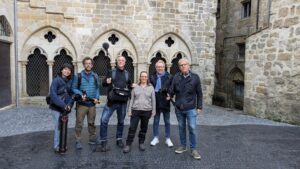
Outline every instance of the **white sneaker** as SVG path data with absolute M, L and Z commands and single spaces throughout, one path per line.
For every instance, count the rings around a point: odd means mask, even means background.
M 159 143 L 159 139 L 156 137 L 154 137 L 150 144 L 152 146 L 154 146 Z
M 167 138 L 165 142 L 167 145 L 167 146 L 171 148 L 172 146 L 173 148 L 173 144 L 171 140 L 169 139 L 171 138 Z

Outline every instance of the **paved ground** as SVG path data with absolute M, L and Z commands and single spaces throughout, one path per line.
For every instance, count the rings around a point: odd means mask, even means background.
M 23 108 L 15 109 L 17 108 L 1 111 L 0 112 L 0 137 L 27 133 L 32 132 L 53 130 L 53 124 L 51 111 L 46 107 L 21 107 Z M 290 124 L 280 123 L 264 119 L 244 115 L 239 111 L 229 111 L 223 108 L 218 107 L 214 106 L 205 106 L 202 114 L 197 117 L 197 125 L 222 126 L 234 125 L 249 124 L 261 125 L 284 126 L 291 126 Z M 75 123 L 75 113 L 73 110 L 69 118 L 69 127 L 74 129 Z M 101 114 L 103 109 L 102 106 L 97 108 L 96 125 L 99 125 L 100 121 Z M 177 120 L 173 109 L 172 107 L 171 114 L 170 124 L 177 125 Z M 116 113 L 114 113 L 111 119 L 109 124 L 116 125 L 117 123 Z M 129 124 L 129 117 L 126 116 L 125 120 L 125 124 Z M 150 121 L 150 125 L 153 121 L 153 117 Z M 163 124 L 163 119 L 161 119 L 161 124 Z M 87 124 L 85 121 L 85 125 Z
M 0 111 L 0 168 L 6 169 L 17 168 L 27 169 L 38 168 L 66 168 L 64 169 L 86 168 L 91 169 L 95 168 L 138 169 L 140 168 L 147 169 L 171 168 L 186 169 L 192 168 L 215 169 L 300 169 L 300 127 L 242 115 L 241 112 L 233 112 L 220 108 L 212 106 L 207 106 L 202 115 L 198 116 L 198 126 L 197 130 L 198 134 L 199 150 L 202 156 L 202 161 L 193 160 L 188 153 L 177 155 L 173 152 L 175 148 L 167 148 L 163 143 L 163 139 L 161 136 L 161 144 L 155 147 L 150 147 L 149 143 L 152 138 L 152 129 L 150 125 L 146 141 L 147 149 L 145 152 L 140 152 L 135 141 L 132 152 L 128 154 L 123 154 L 121 149 L 116 148 L 114 139 L 116 119 L 115 115 L 113 116 L 109 128 L 109 134 L 110 138 L 109 143 L 112 150 L 106 153 L 93 152 L 94 147 L 87 145 L 86 137 L 84 141 L 84 148 L 81 152 L 74 149 L 74 113 L 70 115 L 70 120 L 68 140 L 68 150 L 66 155 L 62 156 L 53 153 L 52 149 L 53 127 L 51 113 L 46 107 L 26 107 L 19 109 L 13 109 Z M 172 124 L 171 137 L 175 145 L 178 145 L 178 131 L 174 114 L 172 114 L 171 119 Z M 100 113 L 103 111 L 101 107 L 97 109 L 97 124 L 99 124 Z M 127 135 L 128 125 L 126 125 L 124 134 Z M 85 128 L 83 134 L 87 136 L 87 129 Z M 126 124 L 128 124 L 128 117 L 126 118 Z M 160 131 L 164 130 L 163 125 Z

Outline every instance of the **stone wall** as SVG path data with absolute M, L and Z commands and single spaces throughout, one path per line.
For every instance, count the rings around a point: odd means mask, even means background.
M 281 121 L 300 124 L 300 90 L 299 86 L 300 82 L 300 2 L 297 0 L 273 0 L 271 6 L 271 14 L 270 23 L 267 28 L 251 36 L 247 40 L 245 74 L 245 112 L 260 117 Z
M 22 83 L 21 87 L 22 97 L 26 97 L 26 92 L 25 75 L 23 71 L 26 64 L 28 55 L 32 53 L 32 49 L 39 47 L 44 53 L 48 59 L 47 63 L 51 66 L 55 52 L 66 45 L 76 67 L 77 71 L 82 69 L 81 62 L 82 58 L 95 53 L 97 48 L 101 50 L 102 40 L 107 38 L 111 32 L 118 34 L 123 37 L 128 39 L 119 42 L 119 46 L 127 46 L 134 59 L 137 71 L 135 77 L 139 72 L 148 68 L 150 58 L 154 55 L 149 51 L 164 51 L 169 68 L 175 52 L 179 52 L 181 47 L 188 50 L 184 53 L 185 57 L 189 58 L 192 63 L 193 70 L 199 74 L 202 80 L 205 102 L 209 104 L 211 103 L 214 86 L 215 45 L 215 33 L 216 23 L 215 19 L 216 5 L 216 0 L 151 0 L 147 1 L 143 0 L 71 0 L 23 0 L 18 2 L 18 18 L 20 67 L 22 67 L 20 73 Z M 177 49 L 164 46 L 155 45 L 159 39 L 167 35 L 173 36 L 175 41 L 180 41 Z M 50 30 L 57 34 L 57 39 L 53 41 L 53 45 L 45 42 L 43 35 Z M 119 48 L 111 45 L 109 49 L 112 62 L 118 53 Z

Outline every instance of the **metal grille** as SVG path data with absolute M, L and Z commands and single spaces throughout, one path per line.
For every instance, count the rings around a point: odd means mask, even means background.
M 11 73 L 10 68 L 11 70 L 10 63 L 10 45 L 9 43 L 1 42 L 0 40 L 0 73 L 1 71 L 0 78 L 0 107 L 3 107 L 11 104 L 12 99 L 11 96 Z
M 10 36 L 10 27 L 5 17 L 6 16 L 1 15 L 3 16 L 0 16 L 0 36 Z
M 129 77 L 132 82 L 134 81 L 134 72 L 133 59 L 130 57 L 129 57 L 127 52 L 125 51 L 123 52 L 122 53 L 122 57 L 123 55 L 126 59 L 125 69 L 129 72 L 130 76 L 131 77 Z
M 73 66 L 72 73 L 73 75 L 74 71 L 74 67 L 72 63 L 72 59 L 71 56 L 67 55 L 67 54 L 66 50 L 62 49 L 60 52 L 60 54 L 54 57 L 53 73 L 53 78 L 57 76 L 60 72 L 60 69 L 64 63 L 68 63 L 72 65 Z
M 179 66 L 178 65 L 178 61 L 182 58 L 182 54 L 180 53 L 178 53 L 176 57 L 176 59 L 175 57 L 172 61 L 172 65 L 170 69 L 170 73 L 173 75 L 174 75 L 178 72 L 180 72 Z
M 155 73 L 156 72 L 155 65 L 158 60 L 163 60 L 166 64 L 166 60 L 163 58 L 162 57 L 162 56 L 160 52 L 157 52 L 155 57 L 151 59 L 151 63 L 149 67 L 149 75 L 151 75 Z M 167 67 L 165 67 L 166 72 L 167 71 Z
M 28 59 L 28 63 L 26 66 L 26 76 L 27 92 L 29 96 L 45 96 L 48 94 L 49 88 L 49 67 L 46 61 L 47 60 L 46 56 L 42 55 L 39 49 L 35 49 L 33 54 L 29 55 Z
M 100 79 L 101 84 L 102 82 L 102 81 L 107 74 L 108 70 L 112 69 L 111 68 L 110 62 L 110 58 L 106 56 L 105 55 L 104 51 L 101 50 L 98 55 L 99 56 L 95 56 L 94 59 L 93 58 L 95 64 L 94 65 L 92 69 L 95 73 L 97 73 Z M 102 95 L 107 95 L 107 88 L 105 87 L 104 89 L 104 87 L 100 89 L 101 96 Z

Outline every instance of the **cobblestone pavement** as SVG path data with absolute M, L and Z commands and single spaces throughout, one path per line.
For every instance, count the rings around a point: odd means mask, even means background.
M 68 149 L 67 154 L 63 155 L 55 154 L 52 149 L 53 139 L 53 125 L 51 113 L 47 107 L 25 107 L 18 109 L 0 110 L 0 168 L 7 169 L 21 168 L 24 169 L 39 169 L 43 168 L 58 169 L 75 169 L 80 168 L 93 169 L 95 168 L 108 169 L 158 169 L 162 168 L 169 169 L 234 169 L 296 169 L 300 168 L 300 127 L 258 118 L 242 115 L 242 112 L 234 111 L 228 111 L 225 109 L 213 106 L 206 106 L 204 112 L 198 116 L 198 124 L 197 128 L 198 138 L 198 149 L 202 156 L 202 160 L 194 160 L 188 152 L 178 155 L 174 153 L 175 148 L 179 145 L 178 129 L 175 115 L 172 112 L 171 119 L 171 138 L 175 146 L 174 148 L 167 148 L 164 142 L 164 127 L 160 126 L 161 133 L 160 144 L 154 147 L 149 146 L 152 136 L 152 126 L 150 125 L 148 130 L 146 142 L 147 148 L 145 152 L 138 151 L 137 139 L 136 137 L 132 150 L 129 154 L 123 154 L 121 149 L 117 148 L 115 144 L 116 117 L 115 113 L 111 119 L 108 133 L 109 137 L 109 144 L 111 151 L 105 153 L 97 152 L 93 152 L 94 147 L 87 144 L 88 139 L 87 127 L 83 131 L 83 150 L 75 150 L 74 129 L 74 112 L 71 113 L 69 121 L 68 142 Z M 99 129 L 99 120 L 102 109 L 100 106 L 97 110 L 97 129 Z M 127 136 L 129 118 L 126 116 L 126 125 L 124 135 Z
M 7 110 L 0 111 L 0 137 L 39 131 L 47 131 L 53 129 L 53 124 L 51 111 L 46 107 L 22 107 L 18 109 L 15 108 Z M 218 107 L 214 106 L 205 106 L 202 114 L 198 116 L 197 121 L 197 125 L 222 126 L 232 125 L 249 124 L 263 125 L 286 126 L 292 126 L 288 124 L 275 122 L 270 120 L 263 119 L 250 116 L 244 115 L 239 111 L 229 111 L 223 108 Z M 69 127 L 74 129 L 75 123 L 75 110 L 73 110 L 69 118 Z M 103 109 L 102 106 L 97 108 L 96 125 L 99 125 L 100 121 L 101 114 Z M 177 125 L 177 121 L 175 115 L 173 107 L 171 110 L 171 124 Z M 109 124 L 113 125 L 117 125 L 117 117 L 115 112 L 112 116 Z M 129 124 L 129 119 L 126 115 L 125 124 Z M 163 120 L 161 116 L 161 124 L 163 124 Z M 150 121 L 151 125 L 153 121 L 153 117 Z M 85 127 L 87 123 L 85 120 Z

